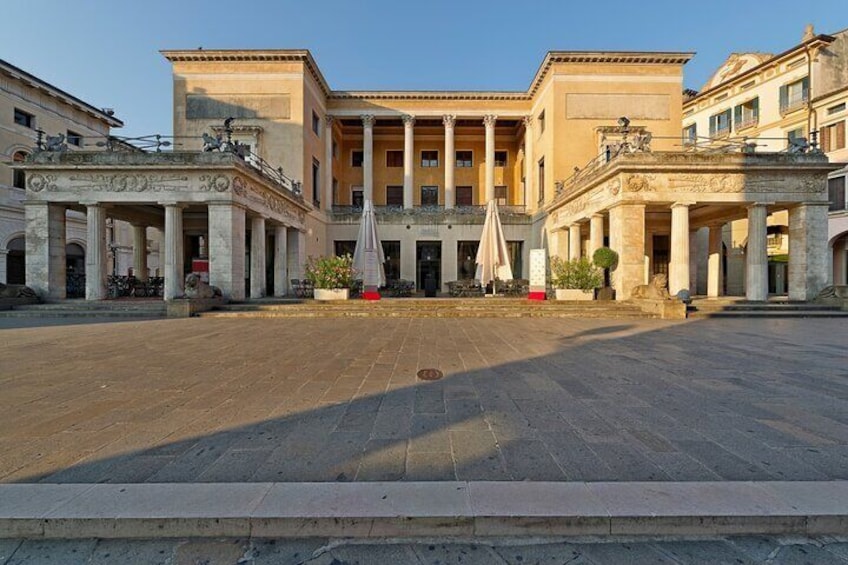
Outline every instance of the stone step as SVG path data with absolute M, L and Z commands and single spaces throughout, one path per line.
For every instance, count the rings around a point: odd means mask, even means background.
M 139 311 L 111 311 L 107 310 L 93 311 L 83 311 L 79 310 L 69 311 L 56 310 L 50 311 L 28 311 L 9 310 L 5 311 L 0 311 L 0 318 L 25 318 L 29 319 L 38 318 L 122 318 L 126 319 L 131 318 L 158 318 L 165 317 L 165 312 Z
M 15 306 L 15 311 L 39 311 L 43 312 L 62 311 L 136 311 L 165 312 L 166 308 L 165 304 L 162 300 L 154 301 L 141 301 L 137 302 L 123 301 L 73 301 L 23 305 Z
M 747 303 L 733 303 L 735 304 L 717 305 L 708 305 L 696 304 L 691 306 L 696 310 L 708 312 L 725 311 L 765 311 L 769 312 L 782 311 L 839 311 L 840 307 L 828 305 L 799 303 L 792 304 L 788 303 L 767 304 Z
M 219 310 L 199 313 L 198 317 L 211 318 L 352 318 L 356 317 L 367 318 L 396 317 L 419 318 L 529 318 L 577 317 L 588 318 L 647 318 L 652 317 L 638 309 L 629 308 L 596 310 L 586 309 L 472 309 L 467 310 L 457 309 L 326 309 L 315 308 L 309 309 L 241 310 Z
M 848 516 L 848 481 L 765 482 L 432 482 L 100 484 L 0 484 L 0 538 L 62 539 L 94 538 L 257 537 L 266 538 L 339 537 L 363 539 L 445 537 L 613 536 L 844 535 Z
M 789 311 L 781 310 L 766 311 L 760 310 L 740 310 L 736 311 L 700 311 L 690 312 L 687 317 L 694 318 L 839 318 L 848 317 L 848 311 L 834 310 L 793 310 Z

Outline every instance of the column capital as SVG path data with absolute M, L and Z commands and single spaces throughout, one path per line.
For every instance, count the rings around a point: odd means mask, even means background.
M 764 207 L 768 207 L 770 203 L 758 202 L 754 202 L 752 203 L 748 203 L 746 207 L 747 208 Z
M 694 202 L 690 201 L 677 201 L 673 203 L 672 203 L 670 207 L 671 208 L 684 207 L 688 208 L 690 206 L 694 205 Z
M 167 207 L 186 208 L 187 204 L 182 202 L 172 201 L 161 201 L 157 203 L 162 206 Z M 229 203 L 231 202 L 226 202 Z
M 483 117 L 483 122 L 486 127 L 494 127 L 496 123 L 498 116 L 493 114 L 488 114 Z
M 604 219 L 605 215 L 601 212 L 596 212 L 591 215 L 591 218 L 597 218 Z
M 368 128 L 373 127 L 373 126 L 375 122 L 375 117 L 372 115 L 368 114 L 364 114 L 360 116 L 364 127 Z
M 451 115 L 447 114 L 449 115 L 443 115 L 443 123 L 446 129 L 447 128 L 453 128 L 455 125 L 456 120 L 456 116 L 455 115 Z
M 415 121 L 415 116 L 407 114 L 403 114 L 401 117 L 405 127 L 411 127 L 414 125 Z
M 534 119 L 532 115 L 524 115 L 522 119 L 525 129 L 531 129 L 531 128 L 533 124 L 533 119 Z
M 325 114 L 325 125 L 327 129 L 331 129 L 333 124 L 336 118 L 332 115 L 327 114 L 326 116 Z
M 99 201 L 85 200 L 81 200 L 78 204 L 88 207 L 99 207 L 103 204 Z

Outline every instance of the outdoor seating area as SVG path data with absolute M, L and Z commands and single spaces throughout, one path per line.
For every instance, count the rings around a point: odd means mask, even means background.
M 141 280 L 134 276 L 110 275 L 107 278 L 107 297 L 111 299 L 130 297 L 138 298 L 153 297 L 162 297 L 164 288 L 164 277 L 150 277 L 146 280 Z
M 298 298 L 313 298 L 314 292 L 314 285 L 309 279 L 290 279 L 291 287 L 295 297 Z
M 411 297 L 415 291 L 415 285 L 414 281 L 402 279 L 387 280 L 386 291 L 387 296 L 396 298 Z
M 482 297 L 484 293 L 484 288 L 479 280 L 469 279 L 461 279 L 463 280 L 450 281 L 447 283 L 449 295 L 455 298 L 463 298 Z
M 492 292 L 491 284 L 486 286 L 482 285 L 481 281 L 472 279 L 464 279 L 460 280 L 447 282 L 449 296 L 457 298 L 471 298 L 484 296 L 488 292 Z M 511 297 L 520 297 L 529 295 L 529 280 L 525 279 L 512 279 L 503 281 L 497 281 L 496 294 Z

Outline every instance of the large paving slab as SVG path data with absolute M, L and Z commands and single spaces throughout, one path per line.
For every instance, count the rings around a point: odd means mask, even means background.
M 130 483 L 358 481 L 820 481 L 848 479 L 848 366 L 845 361 L 848 326 L 839 320 L 700 320 L 696 321 L 544 319 L 355 319 L 317 320 L 255 319 L 185 319 L 0 329 L 0 483 Z M 416 378 L 417 370 L 439 368 L 445 378 L 427 383 Z

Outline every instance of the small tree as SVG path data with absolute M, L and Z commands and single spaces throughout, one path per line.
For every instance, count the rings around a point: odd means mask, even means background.
M 613 250 L 608 247 L 599 247 L 593 254 L 593 263 L 599 268 L 603 269 L 604 277 L 604 286 L 606 287 L 610 286 L 609 281 L 610 280 L 609 276 L 610 272 L 616 268 L 618 261 L 618 254 Z
M 587 258 L 575 259 L 567 261 L 555 256 L 552 260 L 551 265 L 551 283 L 555 288 L 568 289 L 579 289 L 585 291 L 590 291 L 600 286 L 603 282 L 603 277 L 601 271 Z

